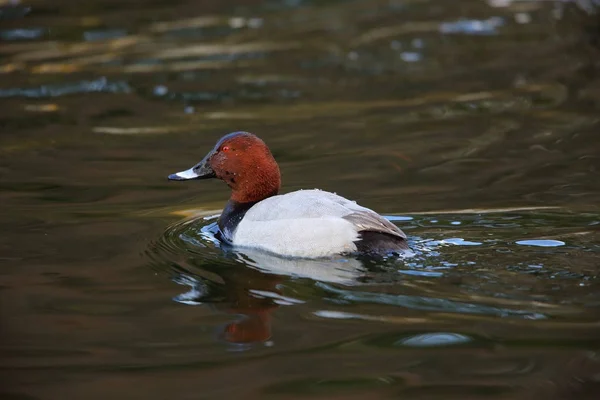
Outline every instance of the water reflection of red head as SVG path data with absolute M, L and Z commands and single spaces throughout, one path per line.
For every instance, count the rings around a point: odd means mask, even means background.
M 223 337 L 227 342 L 245 344 L 264 342 L 271 338 L 271 315 L 272 309 L 262 311 L 251 314 L 247 314 L 241 319 L 227 325 L 224 330 Z

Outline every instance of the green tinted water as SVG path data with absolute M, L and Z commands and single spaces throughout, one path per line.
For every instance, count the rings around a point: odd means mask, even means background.
M 0 224 L 3 399 L 123 398 L 344 398 L 469 399 L 596 398 L 600 390 L 599 260 L 600 180 L 598 19 L 591 2 L 501 1 L 143 1 L 33 2 L 0 2 Z M 264 138 L 282 167 L 284 192 L 315 187 L 336 192 L 387 215 L 409 235 L 414 257 L 379 262 L 343 258 L 329 261 L 286 260 L 223 248 L 214 241 L 214 220 L 229 194 L 222 182 L 169 183 L 165 175 L 192 166 L 225 132 L 247 129 Z

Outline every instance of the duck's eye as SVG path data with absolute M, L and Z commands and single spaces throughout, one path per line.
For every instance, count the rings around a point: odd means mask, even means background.
M 226 152 L 230 150 L 230 147 L 228 146 L 223 146 L 221 150 L 221 151 Z

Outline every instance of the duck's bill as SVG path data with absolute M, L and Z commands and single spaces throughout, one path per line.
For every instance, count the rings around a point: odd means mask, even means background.
M 192 168 L 187 170 L 175 173 L 168 176 L 169 180 L 181 181 L 185 180 L 206 179 L 213 178 L 215 177 L 215 173 L 208 163 L 203 161 L 198 164 Z
M 201 177 L 193 171 L 193 168 L 190 169 L 172 174 L 171 173 L 168 177 L 169 180 L 174 180 L 178 181 L 187 180 L 200 179 Z

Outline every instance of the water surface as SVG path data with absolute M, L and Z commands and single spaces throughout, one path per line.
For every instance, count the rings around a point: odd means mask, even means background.
M 600 291 L 598 262 L 600 250 L 600 140 L 599 15 L 593 1 L 407 0 L 336 1 L 282 0 L 256 1 L 0 1 L 0 220 L 2 399 L 24 399 L 305 398 L 506 399 L 596 399 L 600 390 Z M 165 176 L 195 164 L 222 134 L 238 130 L 255 131 L 269 144 L 282 170 L 284 192 L 315 187 L 336 192 L 382 213 L 408 233 L 414 256 L 376 261 L 367 259 L 291 260 L 225 248 L 214 240 L 214 222 L 229 193 L 221 182 L 168 183 Z

